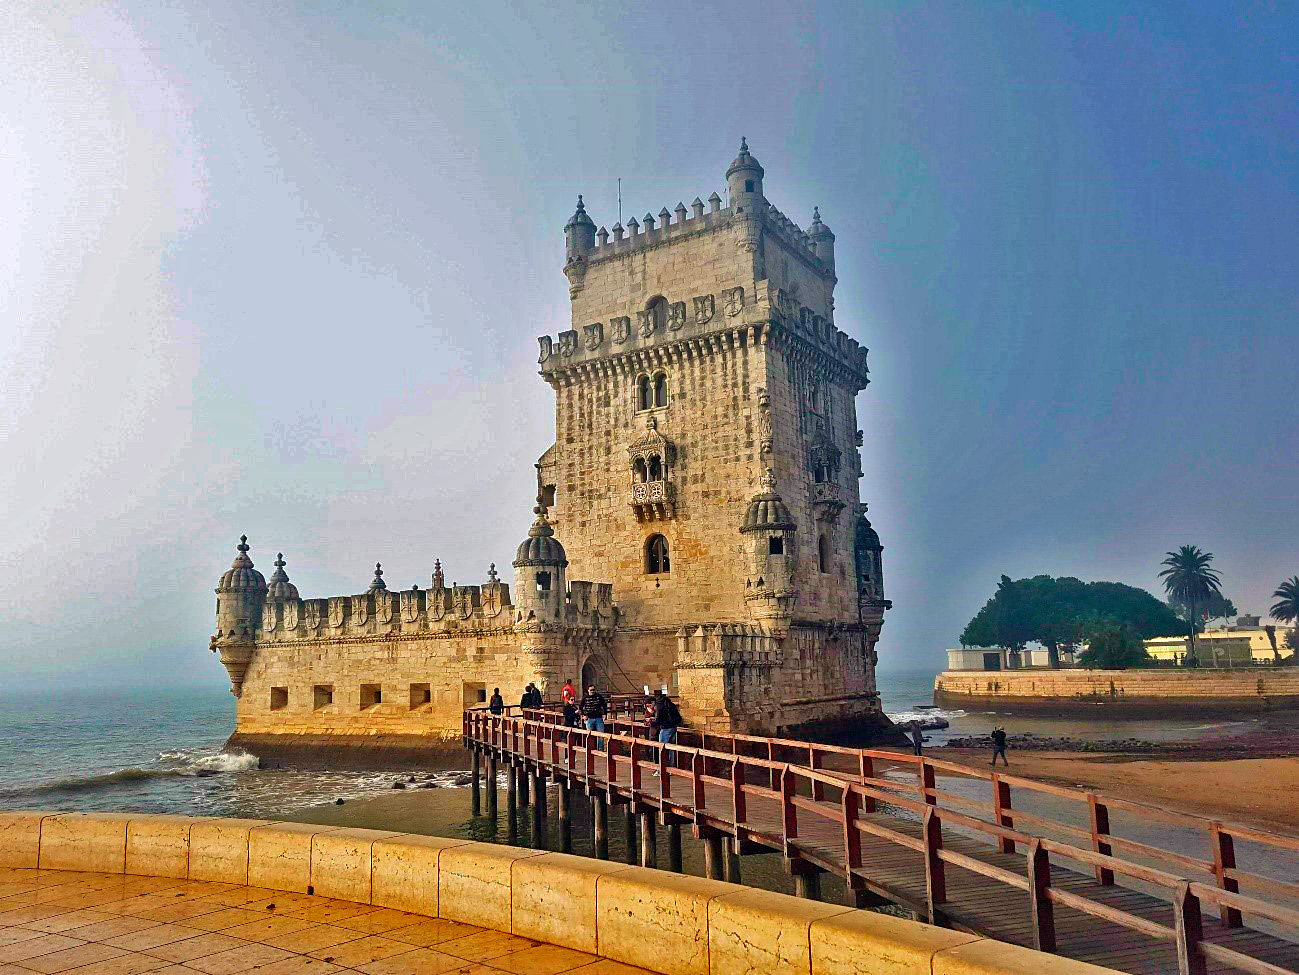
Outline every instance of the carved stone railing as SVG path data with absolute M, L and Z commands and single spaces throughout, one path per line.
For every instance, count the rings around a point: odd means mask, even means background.
M 630 503 L 640 521 L 665 519 L 674 517 L 675 501 L 675 484 L 667 479 L 643 482 L 634 482 L 631 486 L 631 498 Z

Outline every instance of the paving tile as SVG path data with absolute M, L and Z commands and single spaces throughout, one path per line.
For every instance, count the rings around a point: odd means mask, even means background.
M 264 943 L 300 953 L 307 953 L 367 937 L 363 933 L 327 924 L 315 924 L 310 927 L 286 934 L 260 939 Z
M 0 930 L 0 947 L 41 937 L 46 933 L 23 927 L 11 927 Z
M 102 940 L 106 944 L 134 951 L 144 951 L 167 944 L 194 937 L 194 929 L 172 924 L 160 924 L 134 932 L 126 933 Z
M 206 933 L 181 941 L 173 942 L 150 949 L 144 952 L 173 962 L 184 962 L 244 946 L 249 943 L 218 933 Z
M 336 924 L 339 920 L 354 917 L 358 915 L 370 913 L 374 910 L 370 905 L 359 905 L 340 902 L 332 904 L 317 905 L 292 911 L 290 915 L 314 922 Z
M 373 934 L 379 934 L 394 929 L 403 928 L 426 918 L 422 916 L 389 909 L 377 909 L 366 913 L 339 920 L 335 922 L 340 926 Z
M 272 916 L 259 917 L 253 921 L 221 929 L 224 933 L 250 941 L 264 942 L 266 938 L 283 936 L 293 932 L 308 929 L 313 926 L 313 922 L 291 917 Z
M 58 933 L 104 921 L 115 920 L 115 915 L 88 910 L 66 912 L 34 921 L 25 923 L 22 927 L 51 933 Z
M 518 975 L 558 975 L 596 960 L 596 956 L 571 949 L 547 944 L 541 944 L 489 960 L 490 966 Z
M 138 975 L 163 967 L 167 964 L 164 960 L 138 953 L 128 953 L 119 956 L 85 965 L 73 970 L 78 975 Z
M 69 912 L 67 908 L 47 905 L 35 905 L 0 913 L 0 927 L 4 927 L 20 925 L 26 926 L 31 922 Z
M 149 975 L 202 975 L 196 970 L 180 964 L 173 964 L 160 969 L 153 970 Z
M 533 946 L 538 943 L 529 940 L 500 932 L 484 930 L 478 933 L 439 944 L 438 950 L 471 961 L 482 962 Z
M 227 928 L 260 920 L 262 916 L 258 913 L 237 908 L 224 908 L 216 911 L 183 920 L 184 926 L 200 930 L 211 931 L 218 931 Z
M 154 923 L 175 923 L 206 915 L 214 912 L 214 906 L 200 901 L 186 900 L 131 915 L 122 915 L 150 921 Z
M 100 941 L 157 926 L 155 922 L 145 919 L 131 917 L 115 916 L 105 920 L 90 924 L 74 929 L 75 933 L 67 932 L 72 936 L 89 941 Z
M 466 965 L 464 959 L 426 948 L 419 948 L 361 966 L 359 970 L 368 975 L 440 975 L 453 971 Z
M 85 943 L 84 940 L 56 934 L 45 934 L 38 937 L 0 947 L 0 963 L 14 963 L 43 954 L 78 946 Z
M 393 940 L 380 936 L 371 935 L 337 945 L 308 952 L 311 956 L 342 966 L 354 968 L 411 950 L 411 946 L 403 942 Z
M 296 910 L 308 908 L 318 903 L 318 899 L 310 895 L 278 891 L 262 891 L 262 896 L 251 900 L 244 904 L 245 910 L 272 911 L 288 914 Z
M 340 971 L 340 967 L 306 955 L 299 955 L 259 967 L 256 975 L 328 975 Z
M 385 937 L 423 947 L 429 946 L 479 933 L 485 930 L 468 924 L 442 919 L 426 919 L 416 924 L 385 932 Z
M 16 963 L 20 967 L 49 975 L 127 954 L 126 950 L 93 942 L 81 945 L 27 959 Z
M 258 944 L 246 944 L 239 947 L 184 962 L 189 967 L 194 968 L 206 975 L 232 975 L 256 967 L 261 967 L 294 956 L 291 952 L 270 946 Z

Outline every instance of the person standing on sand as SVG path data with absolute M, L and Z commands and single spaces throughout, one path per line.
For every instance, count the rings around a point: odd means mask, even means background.
M 912 721 L 910 724 L 910 735 L 913 747 L 914 754 L 917 756 L 923 756 L 923 738 L 919 721 Z
M 997 756 L 1000 755 L 1005 766 L 1009 766 L 1006 754 L 1007 736 L 1005 730 L 998 726 L 993 729 L 991 736 L 994 750 L 991 764 L 995 767 Z
M 489 710 L 494 715 L 501 715 L 504 710 L 504 703 L 499 688 L 494 688 L 492 696 L 489 702 Z

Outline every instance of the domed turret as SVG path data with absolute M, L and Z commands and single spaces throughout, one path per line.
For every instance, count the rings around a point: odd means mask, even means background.
M 860 507 L 854 534 L 854 546 L 855 564 L 858 581 L 859 598 L 875 601 L 883 600 L 884 596 L 882 566 L 882 546 L 879 536 L 866 515 L 867 505 L 863 503 Z
M 746 141 L 742 138 L 739 153 L 729 166 L 726 173 L 731 205 L 738 212 L 758 209 L 758 205 L 764 201 L 763 186 L 764 169 L 750 153 Z
M 264 576 L 255 569 L 248 553 L 247 535 L 241 537 L 237 555 L 231 567 L 222 577 L 215 591 L 217 596 L 216 632 L 212 640 L 212 649 L 217 652 L 231 679 L 233 693 L 238 697 L 241 693 L 243 679 L 255 650 L 255 631 L 261 624 L 262 611 L 268 588 Z
M 291 583 L 284 569 L 286 564 L 281 553 L 277 553 L 277 558 L 274 564 L 276 568 L 269 581 L 267 589 L 267 600 L 295 600 L 300 597 L 296 586 Z
M 579 193 L 576 210 L 564 228 L 566 251 L 566 261 L 571 261 L 584 256 L 594 247 L 596 230 L 595 224 L 585 210 L 582 197 Z
M 376 563 L 374 577 L 368 589 L 369 592 L 383 591 L 387 589 L 387 585 L 383 579 L 383 571 L 380 563 Z
M 554 536 L 554 531 L 548 520 L 546 507 L 539 499 L 534 511 L 537 517 L 529 530 L 527 538 L 519 545 L 513 565 L 515 573 L 516 622 L 523 624 L 539 621 L 555 621 L 561 618 L 564 605 L 566 586 L 565 572 L 568 562 L 563 546 Z
M 746 581 L 745 599 L 753 619 L 766 621 L 779 627 L 788 625 L 797 597 L 795 585 L 795 540 L 797 528 L 790 511 L 776 490 L 774 472 L 767 468 L 762 479 L 762 490 L 751 499 L 740 528 L 749 562 L 749 569 Z
M 814 207 L 813 220 L 808 230 L 808 236 L 813 243 L 816 255 L 833 274 L 835 264 L 834 251 L 835 234 L 822 222 L 819 207 Z

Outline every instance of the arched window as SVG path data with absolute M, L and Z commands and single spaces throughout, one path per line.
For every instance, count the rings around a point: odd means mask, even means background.
M 654 407 L 663 407 L 667 406 L 667 378 L 665 373 L 659 373 L 654 377 L 653 386 Z
M 666 331 L 668 306 L 666 299 L 662 296 L 657 296 L 650 301 L 647 308 L 654 323 L 655 331 Z
M 784 555 L 784 540 L 783 536 L 772 536 L 768 539 L 769 545 L 769 555 Z
M 829 545 L 825 533 L 818 536 L 817 548 L 818 552 L 818 568 L 821 573 L 827 573 L 829 570 Z
M 654 404 L 653 394 L 653 386 L 649 377 L 643 375 L 638 379 L 637 388 L 637 410 L 647 410 L 652 408 Z
M 653 535 L 646 542 L 645 550 L 646 572 L 651 575 L 666 574 L 670 572 L 670 560 L 667 540 L 661 535 Z
M 819 389 L 815 386 L 813 386 L 810 391 L 810 405 L 812 412 L 819 413 L 821 409 L 820 396 Z
M 638 483 L 644 483 L 648 480 L 647 473 L 647 467 L 644 459 L 638 456 L 633 463 L 633 474 L 634 480 Z
M 536 576 L 537 591 L 540 593 L 546 593 L 550 591 L 551 585 L 551 574 L 547 571 L 539 571 Z
M 663 474 L 661 458 L 656 454 L 650 456 L 648 468 L 648 479 L 651 481 L 659 481 L 663 480 Z

